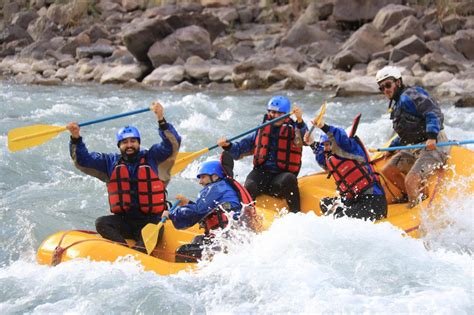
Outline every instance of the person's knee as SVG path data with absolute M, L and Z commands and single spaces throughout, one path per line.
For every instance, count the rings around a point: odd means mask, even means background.
M 244 186 L 253 198 L 255 198 L 258 193 L 258 187 L 257 182 L 252 179 L 247 179 L 245 182 Z

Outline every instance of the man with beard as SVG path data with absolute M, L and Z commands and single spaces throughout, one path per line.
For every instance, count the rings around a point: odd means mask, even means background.
M 425 186 L 428 176 L 437 168 L 443 165 L 447 160 L 449 149 L 445 147 L 437 147 L 436 142 L 444 142 L 448 141 L 443 124 L 444 116 L 438 103 L 422 87 L 409 87 L 404 84 L 400 70 L 392 66 L 386 66 L 377 72 L 376 80 L 380 90 L 390 101 L 389 106 L 390 119 L 392 120 L 394 130 L 398 136 L 391 142 L 390 147 L 425 143 L 427 148 L 405 151 L 401 151 L 395 154 L 387 163 L 382 171 L 383 175 L 408 196 L 409 207 L 415 206 L 419 201 L 427 196 Z M 392 153 L 387 153 L 387 157 Z
M 97 232 L 104 238 L 126 245 L 125 237 L 135 239 L 136 243 L 134 249 L 145 252 L 141 231 L 144 226 L 149 223 L 158 223 L 163 213 L 167 209 L 166 194 L 166 187 L 170 179 L 170 172 L 179 150 L 181 138 L 173 126 L 164 119 L 164 110 L 162 105 L 154 102 L 149 109 L 154 112 L 158 122 L 159 132 L 162 142 L 154 145 L 148 150 L 140 150 L 141 138 L 138 129 L 132 126 L 127 126 L 119 130 L 116 135 L 117 144 L 121 154 L 89 152 L 80 134 L 80 128 L 77 123 L 73 122 L 67 125 L 67 129 L 71 132 L 70 153 L 76 167 L 84 173 L 95 177 L 106 183 L 109 197 L 110 210 L 114 214 L 97 218 L 95 223 Z

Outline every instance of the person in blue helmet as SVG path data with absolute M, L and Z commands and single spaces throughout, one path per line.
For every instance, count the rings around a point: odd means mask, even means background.
M 70 146 L 70 155 L 76 167 L 84 173 L 95 177 L 106 183 L 110 208 L 112 215 L 103 216 L 98 218 L 95 223 L 97 232 L 106 239 L 126 245 L 126 238 L 134 239 L 136 243 L 134 249 L 145 252 L 141 231 L 146 224 L 159 222 L 163 213 L 168 207 L 166 199 L 166 189 L 171 177 L 170 172 L 178 153 L 181 141 L 181 137 L 170 123 L 165 120 L 163 106 L 159 103 L 153 103 L 150 109 L 156 115 L 161 143 L 152 145 L 149 150 L 140 150 L 141 138 L 138 129 L 132 126 L 127 126 L 117 131 L 116 138 L 120 153 L 107 153 L 89 152 L 80 134 L 80 126 L 74 122 L 68 124 L 67 129 L 71 132 Z
M 444 116 L 438 103 L 422 87 L 409 87 L 404 85 L 401 73 L 397 67 L 387 66 L 377 72 L 376 80 L 380 90 L 390 101 L 389 106 L 390 118 L 393 124 L 393 128 L 398 136 L 391 142 L 390 147 L 424 143 L 427 148 L 408 151 L 399 151 L 387 162 L 381 173 L 407 196 L 410 207 L 414 207 L 422 198 L 426 197 L 425 186 L 428 177 L 435 169 L 440 167 L 446 162 L 449 151 L 449 147 L 437 147 L 435 143 L 448 141 L 443 125 Z M 384 157 L 389 157 L 393 152 L 389 152 Z
M 288 117 L 273 124 L 262 128 L 238 142 L 229 143 L 225 137 L 218 139 L 217 144 L 231 153 L 234 159 L 239 159 L 245 156 L 253 154 L 253 160 L 254 168 L 248 175 L 245 182 L 245 187 L 255 200 L 260 194 L 267 194 L 286 199 L 290 212 L 300 212 L 300 198 L 297 177 L 301 167 L 302 155 L 302 136 L 308 129 L 303 119 L 303 113 L 300 108 L 294 107 L 293 112 L 296 117 L 296 121 Z M 283 96 L 273 96 L 267 104 L 267 112 L 264 117 L 263 122 L 274 119 L 290 112 L 291 108 L 290 100 Z
M 324 133 L 321 137 L 319 143 L 315 142 L 313 137 L 310 133 L 306 133 L 304 137 L 305 143 L 311 147 L 315 156 L 317 163 L 324 169 L 330 172 L 328 174 L 334 178 L 340 197 L 328 198 L 321 199 L 320 206 L 322 212 L 327 215 L 332 214 L 336 217 L 346 216 L 363 219 L 376 220 L 386 217 L 387 213 L 387 203 L 384 191 L 378 176 L 370 163 L 370 158 L 363 144 L 355 134 L 360 116 L 360 114 L 356 119 L 349 137 L 343 129 L 325 124 L 322 119 L 316 126 L 321 129 Z
M 210 244 L 214 236 L 213 232 L 218 229 L 222 229 L 226 228 L 230 220 L 240 220 L 243 204 L 247 211 L 252 205 L 253 201 L 245 188 L 232 178 L 232 171 L 233 165 L 232 156 L 225 157 L 229 153 L 224 152 L 221 159 L 226 161 L 227 167 L 223 167 L 222 161 L 216 160 L 209 161 L 202 163 L 197 173 L 197 177 L 202 188 L 195 202 L 191 201 L 181 195 L 175 196 L 180 202 L 178 207 L 166 214 L 172 222 L 175 228 L 180 229 L 186 229 L 198 223 L 204 230 L 204 236 L 197 237 L 192 243 L 180 247 L 177 251 L 177 262 L 186 262 L 193 261 L 200 258 L 203 244 Z M 230 158 L 231 163 L 228 163 Z

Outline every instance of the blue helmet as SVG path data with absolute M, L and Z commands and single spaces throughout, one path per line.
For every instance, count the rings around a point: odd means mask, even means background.
M 128 138 L 137 138 L 140 143 L 141 141 L 140 134 L 137 128 L 133 126 L 125 126 L 117 131 L 116 135 L 117 145 L 121 141 Z
M 218 175 L 219 178 L 223 178 L 225 177 L 220 161 L 216 160 L 212 160 L 214 161 L 209 161 L 202 163 L 199 169 L 197 174 L 197 178 L 200 178 L 201 175 L 210 175 L 210 176 L 214 174 Z
M 328 142 L 330 141 L 327 135 L 326 134 L 322 134 L 320 137 L 320 141 L 319 141 L 322 145 L 324 142 Z
M 291 103 L 289 99 L 283 96 L 273 96 L 269 101 L 267 105 L 267 110 L 270 110 L 284 113 L 286 114 L 290 112 L 291 108 Z

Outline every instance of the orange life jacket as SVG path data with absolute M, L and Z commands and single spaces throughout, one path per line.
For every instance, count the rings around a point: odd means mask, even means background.
M 301 168 L 302 148 L 295 145 L 294 141 L 295 137 L 295 128 L 293 124 L 291 124 L 291 119 L 287 118 L 284 122 L 280 129 L 277 145 L 277 165 L 281 170 L 291 172 L 297 174 Z M 258 131 L 255 142 L 254 158 L 253 162 L 255 166 L 261 166 L 268 158 L 269 152 L 271 125 L 268 125 Z
M 131 182 L 137 182 L 138 204 L 140 211 L 146 214 L 150 213 L 154 214 L 158 214 L 165 210 L 165 185 L 146 162 L 145 158 L 141 158 L 137 173 L 137 179 L 131 179 L 127 167 L 123 162 L 119 162 L 114 169 L 107 187 L 111 212 L 116 213 L 121 213 L 128 212 L 131 208 L 133 193 L 131 187 Z
M 226 207 L 225 203 L 216 208 L 209 214 L 205 217 L 201 225 L 205 230 L 205 234 L 209 235 L 211 230 L 214 230 L 220 228 L 225 228 L 229 221 L 227 213 L 233 209 Z M 244 187 L 238 182 L 232 178 L 228 177 L 224 179 L 237 193 L 240 201 L 243 205 L 253 204 L 253 200 L 246 188 Z

